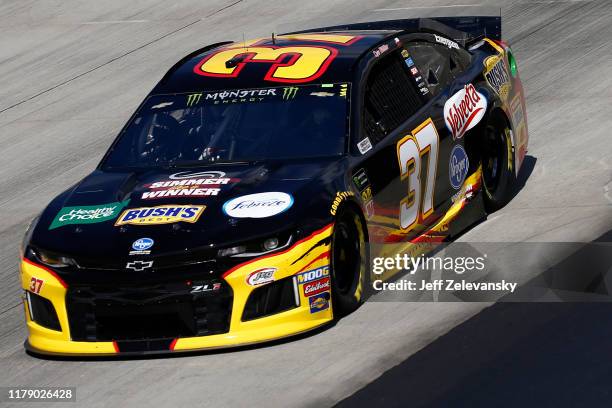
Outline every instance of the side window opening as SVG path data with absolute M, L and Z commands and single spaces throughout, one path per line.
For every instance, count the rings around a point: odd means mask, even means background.
M 423 104 L 420 94 L 407 74 L 403 61 L 399 57 L 398 52 L 394 52 L 377 62 L 370 72 L 365 89 L 364 128 L 366 134 L 373 143 L 377 143 L 420 109 Z
M 417 41 L 407 44 L 406 48 L 420 72 L 425 73 L 424 77 L 427 86 L 433 97 L 448 85 L 466 69 L 467 69 L 471 61 L 471 54 L 463 49 L 449 48 L 445 45 L 421 41 Z

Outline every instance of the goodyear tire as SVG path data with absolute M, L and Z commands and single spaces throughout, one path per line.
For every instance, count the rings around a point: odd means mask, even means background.
M 366 239 L 366 232 L 363 223 L 358 215 L 352 210 L 339 211 L 334 227 L 331 244 L 331 276 L 332 298 L 335 316 L 340 317 L 350 313 L 358 308 L 364 299 L 366 285 L 368 262 Z
M 482 154 L 482 168 L 483 194 L 485 207 L 488 213 L 496 211 L 506 205 L 512 196 L 515 178 L 514 173 L 514 160 L 512 148 L 512 133 L 504 119 L 498 117 L 488 123 L 484 133 L 484 138 Z

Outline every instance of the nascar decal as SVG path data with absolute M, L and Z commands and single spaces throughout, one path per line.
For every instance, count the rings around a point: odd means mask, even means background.
M 329 304 L 330 294 L 329 292 L 325 292 L 320 294 L 309 297 L 309 301 L 310 311 L 311 314 L 325 310 L 329 308 Z
M 485 115 L 487 107 L 487 101 L 484 95 L 478 92 L 472 84 L 467 84 L 464 88 L 453 95 L 446 101 L 444 108 L 444 116 L 446 125 L 452 135 L 454 140 L 462 138 L 466 132 L 476 126 Z
M 144 186 L 153 191 L 145 191 L 142 195 L 142 199 L 150 199 L 174 196 L 190 197 L 213 196 L 219 195 L 220 190 L 220 186 L 228 184 L 232 179 L 225 177 L 225 173 L 221 171 L 211 171 L 207 172 L 200 172 L 194 173 L 186 172 L 176 173 L 169 176 L 169 180 L 165 180 L 152 183 Z
M 468 156 L 463 146 L 458 144 L 453 147 L 451 153 L 449 163 L 449 177 L 451 185 L 454 189 L 460 189 L 467 175 L 469 166 Z
M 134 208 L 125 210 L 117 220 L 115 226 L 130 224 L 137 225 L 151 225 L 181 222 L 195 223 L 207 206 L 201 205 L 160 205 L 162 206 Z
M 302 285 L 325 277 L 329 277 L 329 264 L 318 268 L 300 273 L 295 276 L 297 276 L 298 284 Z
M 273 282 L 275 279 L 274 275 L 276 271 L 276 268 L 264 268 L 255 271 L 248 275 L 247 279 L 247 283 L 252 286 L 255 286 Z
M 115 218 L 123 208 L 127 206 L 129 202 L 129 199 L 122 202 L 116 202 L 104 204 L 88 206 L 77 206 L 65 207 L 60 210 L 50 225 L 49 230 L 72 224 L 89 224 L 107 221 Z
M 491 56 L 484 61 L 485 68 L 484 75 L 487 82 L 504 101 L 508 98 L 511 86 L 510 81 L 510 77 L 506 68 L 503 57 L 499 56 Z
M 283 212 L 290 208 L 293 203 L 293 197 L 289 194 L 281 192 L 268 192 L 264 193 L 259 193 L 242 196 L 229 200 L 223 205 L 223 210 L 226 215 L 237 218 L 263 218 L 273 216 Z
M 309 283 L 304 284 L 303 287 L 304 296 L 307 297 L 313 296 L 323 292 L 329 291 L 331 287 L 330 284 L 330 278 L 326 277 Z

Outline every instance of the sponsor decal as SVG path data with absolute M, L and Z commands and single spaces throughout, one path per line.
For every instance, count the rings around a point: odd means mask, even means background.
M 220 191 L 220 186 L 228 184 L 233 179 L 225 177 L 225 173 L 220 171 L 210 171 L 206 172 L 181 172 L 170 175 L 168 180 L 154 182 L 145 186 L 151 190 L 143 192 L 141 199 L 148 199 L 177 196 L 184 197 L 217 196 Z
M 341 202 L 342 202 L 349 197 L 354 196 L 354 193 L 349 191 L 344 191 L 342 192 L 337 192 L 332 204 L 330 211 L 331 216 L 332 215 L 336 215 L 337 210 Z
M 384 44 L 373 50 L 373 53 L 374 57 L 378 57 L 384 53 L 385 52 L 389 50 L 389 46 L 388 44 Z
M 451 185 L 455 189 L 459 189 L 462 185 L 467 175 L 469 166 L 469 162 L 467 154 L 463 146 L 457 143 L 453 148 L 451 152 L 449 163 L 449 177 Z
M 274 275 L 277 269 L 275 268 L 264 268 L 253 272 L 249 274 L 246 281 L 249 285 L 254 286 L 260 285 L 272 282 L 275 280 Z
M 151 109 L 158 109 L 173 105 L 175 103 L 173 102 L 162 102 L 162 103 L 152 106 Z
M 357 171 L 353 176 L 353 181 L 355 184 L 358 190 L 360 191 L 364 190 L 368 185 L 369 187 L 369 180 L 365 171 L 366 170 L 362 168 Z
M 201 102 L 211 101 L 214 104 L 225 103 L 248 102 L 255 102 L 262 101 L 265 96 L 276 96 L 276 89 L 272 88 L 273 89 L 260 89 L 238 90 L 226 90 L 217 92 L 203 93 L 196 93 L 188 94 L 186 102 L 187 107 L 191 107 L 197 105 Z
M 263 218 L 273 216 L 282 213 L 291 207 L 293 203 L 293 197 L 289 194 L 282 192 L 268 192 L 264 193 L 259 193 L 242 196 L 229 200 L 223 205 L 223 210 L 226 215 L 237 218 Z
M 444 116 L 446 125 L 452 135 L 454 140 L 462 138 L 464 134 L 478 124 L 485 114 L 487 107 L 487 101 L 484 95 L 478 92 L 472 84 L 467 84 L 464 88 L 453 95 L 446 101 L 444 108 Z
M 287 100 L 294 99 L 296 96 L 298 91 L 298 87 L 287 87 L 283 88 L 283 93 L 282 98 L 283 100 Z
M 412 74 L 413 75 L 415 76 L 419 74 L 419 72 L 417 68 L 416 67 L 412 67 L 410 70 Z
M 436 42 L 437 42 L 446 46 L 449 48 L 459 49 L 459 45 L 455 42 L 446 38 L 439 36 L 434 34 Z
M 174 180 L 192 179 L 197 178 L 197 179 L 204 178 L 208 178 L 219 179 L 225 177 L 226 173 L 222 171 L 205 171 L 197 172 L 186 171 L 182 172 L 175 173 L 169 176 L 169 179 Z
M 511 105 L 511 109 L 514 127 L 517 128 L 523 124 L 524 116 L 521 99 L 521 95 L 516 95 L 516 97 L 512 100 Z
M 29 291 L 35 294 L 39 294 L 42 287 L 44 283 L 44 280 L 33 277 L 32 277 L 30 281 L 29 287 Z
M 363 201 L 365 202 L 370 201 L 373 197 L 371 186 L 369 186 L 361 192 L 361 196 Z
M 329 276 L 329 265 L 327 265 L 308 271 L 302 272 L 296 275 L 297 276 L 298 284 L 304 284 Z
M 141 238 L 133 242 L 132 247 L 132 251 L 129 252 L 129 255 L 147 255 L 151 253 L 150 249 L 154 244 L 154 240 L 150 238 Z
M 131 261 L 126 264 L 126 269 L 131 269 L 135 271 L 143 271 L 152 267 L 153 265 L 153 261 Z
M 324 97 L 330 97 L 335 95 L 334 93 L 326 92 L 314 92 L 310 93 L 311 96 Z
M 374 204 L 373 200 L 369 201 L 370 202 L 365 203 L 366 214 L 366 218 L 369 219 L 370 219 L 375 215 Z
M 121 202 L 116 202 L 104 204 L 88 206 L 79 206 L 63 207 L 56 216 L 49 226 L 49 230 L 72 224 L 90 224 L 104 222 L 115 218 L 123 208 L 127 206 L 130 200 L 128 200 Z
M 406 65 L 410 68 L 414 66 L 415 65 L 413 59 L 409 57 L 410 58 L 406 58 L 405 61 Z
M 323 278 L 306 284 L 304 284 L 303 287 L 304 296 L 307 297 L 313 296 L 323 292 L 329 291 L 331 289 L 330 284 L 330 278 Z
M 201 205 L 174 205 L 170 204 L 153 207 L 144 207 L 128 209 L 123 212 L 115 223 L 115 226 L 130 224 L 135 225 L 152 225 L 182 222 L 195 223 L 207 206 Z
M 348 88 L 348 84 L 344 83 L 342 84 L 340 84 L 340 89 L 339 96 L 345 98 L 346 98 Z
M 369 137 L 366 137 L 357 144 L 358 149 L 361 154 L 364 154 L 371 150 L 373 146 L 372 145 L 370 140 Z
M 407 50 L 403 49 L 402 48 L 401 53 L 402 57 L 404 58 L 408 58 L 409 56 L 409 52 Z
M 487 82 L 504 101 L 506 101 L 509 95 L 511 85 L 510 81 L 510 77 L 506 68 L 503 57 L 497 56 L 491 56 L 484 61 L 485 69 L 484 76 Z
M 223 285 L 219 282 L 206 283 L 192 282 L 188 282 L 188 283 L 192 288 L 190 292 L 191 293 L 199 293 L 216 292 L 220 290 L 222 286 Z
M 309 297 L 309 301 L 310 311 L 311 314 L 325 310 L 329 308 L 329 300 L 330 296 L 329 292 L 325 292 L 320 294 Z

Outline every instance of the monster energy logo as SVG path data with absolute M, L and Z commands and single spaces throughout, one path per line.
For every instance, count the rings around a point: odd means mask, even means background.
M 198 93 L 196 94 L 189 94 L 187 97 L 187 107 L 189 107 L 195 105 L 200 101 L 202 94 L 203 93 Z
M 296 94 L 297 94 L 298 88 L 296 87 L 286 87 L 284 88 L 283 89 L 283 100 L 287 100 L 295 98 Z

